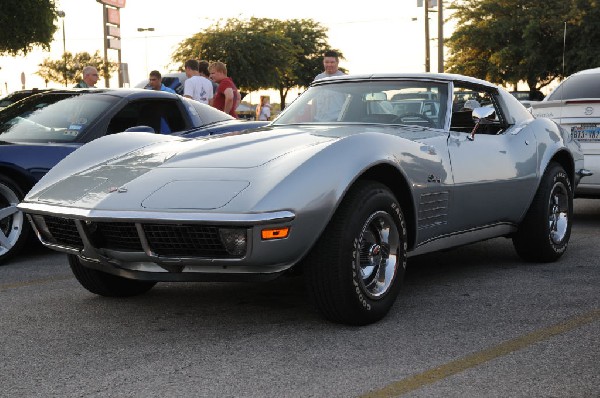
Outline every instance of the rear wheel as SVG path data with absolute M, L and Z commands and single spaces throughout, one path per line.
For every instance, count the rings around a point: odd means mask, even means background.
M 24 197 L 24 193 L 21 189 L 15 182 L 8 178 L 0 175 L 0 264 L 7 260 L 19 252 L 30 236 L 31 228 L 29 224 L 26 220 L 24 214 L 20 211 L 16 207 Z
M 77 256 L 68 254 L 68 258 L 71 269 L 79 283 L 86 289 L 91 292 L 102 296 L 111 297 L 128 297 L 142 294 L 150 290 L 157 282 L 131 280 L 85 267 Z
M 551 262 L 559 259 L 566 250 L 570 236 L 572 222 L 573 200 L 573 193 L 570 181 L 563 167 L 557 163 L 551 162 L 545 172 L 537 192 L 531 205 L 513 240 L 514 247 L 521 258 L 527 261 L 538 262 Z
M 349 191 L 327 227 L 305 262 L 307 286 L 311 299 L 322 315 L 331 321 L 353 325 L 364 325 L 378 321 L 388 313 L 397 297 L 406 267 L 407 234 L 403 214 L 397 201 L 388 188 L 379 183 L 371 181 L 360 181 Z

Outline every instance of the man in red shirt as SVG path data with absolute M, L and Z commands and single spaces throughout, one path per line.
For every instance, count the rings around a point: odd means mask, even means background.
M 227 69 L 224 63 L 218 61 L 216 62 L 212 62 L 209 67 L 210 77 L 212 80 L 219 84 L 216 92 L 213 98 L 212 106 L 236 118 L 237 118 L 236 108 L 237 108 L 240 102 L 240 94 L 232 79 L 227 76 Z

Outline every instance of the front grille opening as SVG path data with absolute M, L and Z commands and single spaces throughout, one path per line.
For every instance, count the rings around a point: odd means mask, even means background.
M 144 224 L 143 228 L 152 251 L 161 256 L 178 257 L 188 256 L 199 257 L 207 257 L 228 258 L 235 257 L 230 255 L 224 246 L 219 235 L 219 228 L 214 226 L 194 225 L 156 224 Z
M 44 216 L 43 220 L 45 227 L 38 225 L 43 234 L 48 236 L 44 236 L 48 239 L 49 243 L 57 244 L 63 246 L 79 249 L 79 250 L 83 249 L 83 242 L 77 230 L 74 220 L 60 217 L 50 216 Z
M 90 233 L 90 237 L 95 247 L 120 251 L 134 251 L 139 252 L 143 251 L 141 243 L 136 227 L 134 223 L 120 222 L 86 222 L 86 228 Z

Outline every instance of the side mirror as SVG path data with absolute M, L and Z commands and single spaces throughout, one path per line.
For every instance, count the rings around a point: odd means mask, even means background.
M 385 93 L 381 92 L 377 92 L 373 93 L 370 93 L 366 94 L 365 99 L 365 101 L 383 101 L 387 100 L 387 97 Z
M 472 117 L 476 124 L 471 132 L 470 136 L 466 137 L 471 141 L 473 141 L 477 130 L 480 125 L 490 124 L 495 121 L 495 109 L 492 107 L 479 107 L 472 110 Z
M 488 124 L 492 123 L 495 119 L 495 109 L 492 107 L 479 107 L 472 110 L 472 116 L 475 122 L 481 124 Z

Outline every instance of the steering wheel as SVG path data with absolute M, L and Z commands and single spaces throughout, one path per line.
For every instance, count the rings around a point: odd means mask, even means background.
M 435 127 L 435 123 L 430 119 L 426 116 L 419 113 L 410 112 L 399 115 L 390 122 L 393 123 L 405 123 L 403 119 L 411 117 L 412 118 L 417 118 L 426 122 L 427 122 L 427 127 L 431 127 L 433 128 Z

